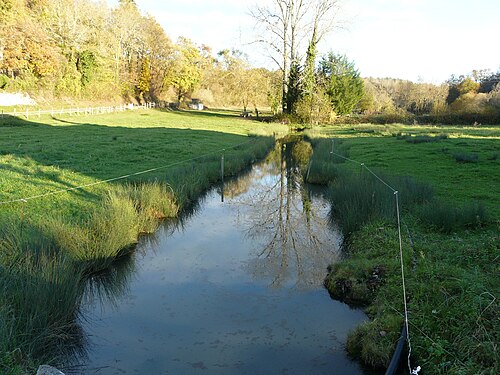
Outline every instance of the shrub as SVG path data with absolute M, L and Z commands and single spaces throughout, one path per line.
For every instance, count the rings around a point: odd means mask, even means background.
M 316 92 L 310 95 L 305 95 L 300 98 L 296 104 L 294 110 L 297 117 L 302 123 L 313 124 L 322 124 L 329 123 L 334 116 L 331 104 L 327 95 L 319 88 Z

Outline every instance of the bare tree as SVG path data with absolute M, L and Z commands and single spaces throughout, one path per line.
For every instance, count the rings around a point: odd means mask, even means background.
M 301 63 L 302 59 L 305 54 L 300 52 L 304 40 L 308 40 L 315 45 L 327 34 L 333 30 L 337 20 L 337 16 L 340 6 L 340 0 L 273 0 L 269 6 L 261 6 L 255 5 L 250 12 L 261 31 L 257 41 L 267 46 L 271 58 L 279 67 L 282 73 L 282 106 L 283 112 L 290 113 L 291 109 L 290 101 L 288 97 L 289 88 L 295 82 L 290 82 L 290 75 L 291 67 L 298 67 Z

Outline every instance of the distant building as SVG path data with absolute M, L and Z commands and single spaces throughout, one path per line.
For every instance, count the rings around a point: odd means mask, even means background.
M 204 104 L 198 99 L 192 99 L 190 103 L 188 105 L 190 109 L 197 110 L 203 110 L 204 108 Z

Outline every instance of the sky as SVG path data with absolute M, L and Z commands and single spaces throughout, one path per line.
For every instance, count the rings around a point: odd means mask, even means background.
M 342 9 L 339 15 L 343 27 L 335 30 L 324 39 L 318 48 L 321 55 L 330 51 L 345 54 L 353 61 L 363 77 L 392 77 L 424 82 L 441 83 L 451 76 L 470 73 L 474 69 L 500 70 L 500 49 L 497 44 L 500 33 L 500 0 L 342 0 Z M 269 58 L 264 48 L 260 45 L 252 43 L 256 38 L 255 22 L 249 14 L 252 4 L 271 4 L 271 0 L 136 0 L 139 9 L 154 16 L 174 42 L 180 35 L 189 38 L 196 43 L 211 46 L 214 52 L 227 48 L 236 48 L 244 51 L 253 65 L 273 69 L 277 67 Z M 115 6 L 119 0 L 107 0 L 110 5 Z

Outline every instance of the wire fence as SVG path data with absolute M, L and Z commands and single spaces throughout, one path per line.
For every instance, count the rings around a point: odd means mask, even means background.
M 251 140 L 228 146 L 194 157 L 171 163 L 157 167 L 139 171 L 120 176 L 115 177 L 73 187 L 51 191 L 35 195 L 15 198 L 10 200 L 0 201 L 0 206 L 16 203 L 26 203 L 29 201 L 46 197 L 51 196 L 95 186 L 102 184 L 127 179 L 131 177 L 149 173 L 194 161 L 220 153 L 222 153 L 222 162 L 224 159 L 224 152 L 229 149 L 234 149 L 254 141 L 257 138 L 252 138 Z
M 14 110 L 10 112 L 5 112 L 2 110 L 0 114 L 0 118 L 4 118 L 8 116 L 23 117 L 27 119 L 34 118 L 39 118 L 43 115 L 49 115 L 53 117 L 60 115 L 80 116 L 81 115 L 96 115 L 121 112 L 132 110 L 145 109 L 151 109 L 157 105 L 153 102 L 149 102 L 141 105 L 123 104 L 116 106 L 79 107 L 61 108 L 54 108 L 42 110 L 40 109 L 31 109 L 27 108 L 24 110 Z

